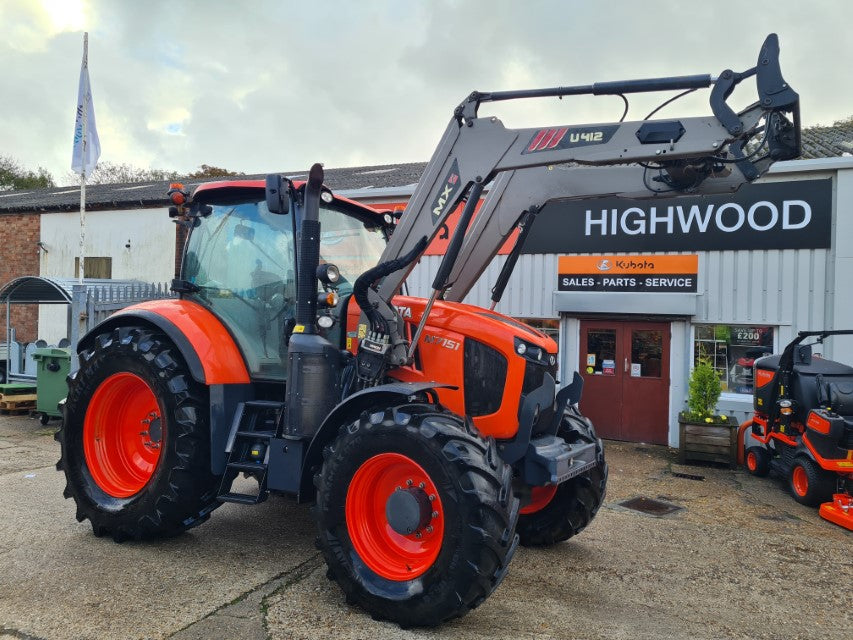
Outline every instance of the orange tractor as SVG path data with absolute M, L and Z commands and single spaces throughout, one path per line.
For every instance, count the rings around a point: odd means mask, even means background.
M 535 90 L 472 94 L 457 108 L 405 211 L 399 219 L 334 195 L 323 183 L 323 168 L 315 164 L 304 182 L 273 175 L 264 180 L 202 184 L 190 198 L 178 185 L 171 192 L 171 216 L 188 231 L 180 275 L 172 284 L 179 297 L 125 308 L 94 329 L 78 345 L 80 368 L 69 379 L 58 467 L 67 475 L 66 497 L 75 499 L 78 520 L 89 519 L 94 533 L 122 540 L 175 535 L 203 522 L 222 502 L 256 504 L 273 492 L 311 503 L 328 572 L 353 604 L 404 626 L 438 624 L 478 606 L 502 581 L 518 544 L 551 545 L 581 532 L 595 516 L 606 494 L 607 470 L 601 441 L 579 409 L 581 378 L 559 368 L 556 342 L 513 318 L 461 302 L 508 237 L 522 228 L 492 292 L 498 302 L 537 211 L 556 198 L 622 194 L 628 197 L 656 197 L 661 191 L 728 192 L 764 173 L 774 161 L 799 155 L 798 96 L 780 76 L 776 35 L 769 36 L 754 67 L 746 71 Z M 514 130 L 477 112 L 483 103 L 534 97 L 698 89 L 711 86 L 712 116 Z M 430 299 L 401 296 L 403 281 L 452 212 L 463 204 L 460 219 L 435 278 Z M 735 84 L 755 76 L 761 99 L 738 113 L 725 103 Z M 572 381 L 558 390 L 558 376 Z
M 800 503 L 811 506 L 820 505 L 820 516 L 847 529 L 853 530 L 853 422 L 853 367 L 812 355 L 812 344 L 802 344 L 807 338 L 814 337 L 820 342 L 833 335 L 851 335 L 853 330 L 801 331 L 781 354 L 758 359 L 755 363 L 754 417 L 741 427 L 746 468 L 752 475 L 765 476 L 772 471 L 786 479 L 791 496 Z

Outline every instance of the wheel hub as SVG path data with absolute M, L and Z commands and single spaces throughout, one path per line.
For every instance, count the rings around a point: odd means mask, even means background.
M 430 523 L 432 511 L 430 500 L 426 492 L 420 488 L 405 489 L 399 488 L 389 496 L 385 507 L 386 517 L 391 528 L 400 535 L 408 535 L 420 533 Z
M 109 376 L 96 389 L 90 401 L 84 418 L 83 441 L 86 464 L 96 484 L 108 495 L 118 498 L 130 497 L 143 489 L 152 478 L 159 461 L 164 433 L 164 427 L 157 399 L 151 387 L 140 377 L 130 372 L 121 372 Z
M 361 464 L 352 478 L 347 493 L 345 509 L 347 530 L 355 550 L 366 566 L 381 577 L 396 581 L 411 580 L 426 572 L 435 561 L 442 547 L 445 514 L 436 484 L 423 467 L 407 456 L 394 452 L 376 454 Z

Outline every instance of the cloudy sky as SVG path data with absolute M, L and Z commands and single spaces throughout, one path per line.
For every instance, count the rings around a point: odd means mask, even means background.
M 153 0 L 0 0 L 0 68 L 3 74 L 0 108 L 0 155 L 11 156 L 31 170 L 43 165 L 61 182 L 70 169 L 72 132 L 84 30 L 89 32 L 89 66 L 103 161 L 190 172 L 203 163 L 249 173 L 300 170 L 317 161 L 334 167 L 427 161 L 455 106 L 472 90 L 501 90 L 579 84 L 621 79 L 743 70 L 753 65 L 764 37 L 771 31 L 780 34 L 782 69 L 787 81 L 800 93 L 805 125 L 828 124 L 853 114 L 853 2 L 846 0 L 659 1 L 601 0 L 357 0 L 297 1 Z M 623 103 L 615 97 L 530 100 L 481 110 L 513 127 L 611 121 L 620 117 Z M 662 115 L 708 115 L 706 91 L 671 105 Z M 662 98 L 634 97 L 628 118 L 642 118 Z M 754 84 L 736 91 L 732 100 L 741 107 L 752 101 Z

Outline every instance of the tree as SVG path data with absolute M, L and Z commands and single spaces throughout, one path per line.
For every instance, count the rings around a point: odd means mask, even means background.
M 86 184 L 118 184 L 163 181 L 173 180 L 178 177 L 178 172 L 160 169 L 138 167 L 125 163 L 115 163 L 107 161 L 98 162 L 97 168 L 87 177 Z M 74 173 L 66 174 L 66 180 L 71 183 L 79 182 L 80 176 Z
M 210 165 L 201 164 L 198 171 L 189 174 L 184 177 L 191 179 L 201 179 L 227 177 L 241 175 L 246 175 L 242 172 L 236 172 Z
M 53 178 L 49 172 L 40 166 L 35 172 L 24 168 L 15 160 L 9 156 L 0 156 L 0 191 L 49 188 L 55 186 Z

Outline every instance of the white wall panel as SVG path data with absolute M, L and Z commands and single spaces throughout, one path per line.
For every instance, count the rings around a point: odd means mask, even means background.
M 166 208 L 100 211 L 86 212 L 85 255 L 93 257 L 112 257 L 112 279 L 134 279 L 150 282 L 170 282 L 174 276 L 175 246 L 175 226 L 170 219 Z M 40 238 L 46 250 L 41 253 L 40 276 L 73 278 L 75 257 L 79 256 L 80 227 L 79 212 L 42 213 Z M 67 308 L 62 305 L 40 305 L 38 336 L 54 344 L 67 333 Z

